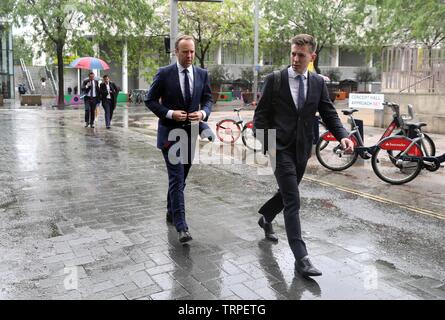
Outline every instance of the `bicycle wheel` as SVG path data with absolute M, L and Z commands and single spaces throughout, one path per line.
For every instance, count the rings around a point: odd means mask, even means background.
M 421 140 L 422 151 L 425 157 L 426 156 L 435 156 L 436 150 L 435 144 L 434 143 L 432 139 L 425 133 L 424 134 L 424 139 Z
M 373 170 L 378 177 L 384 181 L 391 184 L 398 185 L 406 183 L 414 179 L 420 172 L 422 168 L 422 162 L 420 158 L 424 155 L 421 150 L 418 145 L 414 145 L 405 153 L 409 156 L 416 157 L 414 160 L 405 160 L 401 159 L 401 155 L 408 147 L 411 144 L 412 140 L 406 137 L 390 137 L 381 141 L 377 146 L 371 160 Z
M 425 133 L 424 132 L 424 137 L 425 138 L 420 141 L 421 148 L 424 156 L 435 156 L 436 150 L 435 144 L 434 143 L 432 139 Z M 394 154 L 392 150 L 387 150 L 388 153 L 391 158 L 393 163 L 395 164 L 395 160 L 400 151 L 395 153 Z M 404 133 L 402 130 L 398 132 L 394 135 L 400 136 L 404 135 Z
M 260 141 L 254 137 L 253 130 L 253 121 L 248 121 L 244 126 L 242 132 L 242 141 L 245 146 L 249 149 L 255 151 L 253 152 L 259 151 L 262 149 L 262 145 Z
M 358 152 L 355 148 L 353 153 L 347 154 L 341 149 L 341 145 L 330 132 L 326 132 L 321 135 L 316 145 L 316 156 L 318 160 L 322 165 L 328 169 L 335 171 L 341 171 L 346 169 L 353 165 L 356 161 L 358 156 Z M 355 146 L 357 145 L 356 141 L 354 137 L 350 137 L 353 141 Z
M 216 124 L 216 134 L 220 141 L 224 143 L 235 143 L 238 138 L 240 137 L 241 133 L 241 129 L 239 125 L 235 120 L 231 119 L 223 119 Z

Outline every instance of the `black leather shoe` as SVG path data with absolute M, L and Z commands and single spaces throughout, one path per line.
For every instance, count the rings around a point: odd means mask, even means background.
M 95 126 L 94 125 L 90 125 L 91 128 L 95 128 Z
M 179 242 L 184 243 L 185 243 L 192 240 L 192 238 L 189 232 L 187 231 L 179 231 L 178 234 L 178 238 Z
M 262 214 L 258 222 L 259 226 L 264 230 L 266 239 L 271 240 L 269 241 L 277 242 L 278 240 L 278 238 L 274 232 L 272 225 L 272 223 L 268 223 L 265 219 L 263 215 Z
M 107 125 L 106 129 L 110 129 L 112 127 L 108 126 Z
M 86 129 L 89 125 L 90 124 L 86 123 L 85 127 Z
M 313 266 L 308 256 L 306 256 L 295 262 L 295 270 L 303 276 L 306 277 L 321 276 L 322 272 Z
M 166 214 L 166 220 L 167 222 L 172 224 L 173 222 L 172 214 L 168 212 Z

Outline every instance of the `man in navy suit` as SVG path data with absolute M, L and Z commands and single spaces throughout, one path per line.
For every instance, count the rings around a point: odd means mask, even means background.
M 203 122 L 208 120 L 212 107 L 212 99 L 209 78 L 207 71 L 193 65 L 195 53 L 195 45 L 193 37 L 184 35 L 175 40 L 175 52 L 178 62 L 159 69 L 145 98 L 145 105 L 159 118 L 158 125 L 157 146 L 162 152 L 167 167 L 169 183 L 167 199 L 167 221 L 171 221 L 175 225 L 180 243 L 189 242 L 192 238 L 185 217 L 184 194 L 185 182 L 193 161 L 194 147 L 197 137 L 192 135 L 192 126 L 199 124 L 199 131 L 208 130 L 208 126 Z
M 300 207 L 299 188 L 312 147 L 313 139 L 313 120 L 317 110 L 326 125 L 347 152 L 353 152 L 353 144 L 344 128 L 332 103 L 329 98 L 328 91 L 323 78 L 307 70 L 308 64 L 315 59 L 316 42 L 311 35 L 301 34 L 294 37 L 291 42 L 291 66 L 280 71 L 278 78 L 280 84 L 275 94 L 274 85 L 275 79 L 273 73 L 266 78 L 262 96 L 254 113 L 254 126 L 259 139 L 264 138 L 263 143 L 264 152 L 268 151 L 272 161 L 275 165 L 274 172 L 279 188 L 278 193 L 263 205 L 259 212 L 261 216 L 258 222 L 260 226 L 264 231 L 267 239 L 274 241 L 278 240 L 272 228 L 272 222 L 276 215 L 284 208 L 283 214 L 288 241 L 295 258 L 295 270 L 304 276 L 318 276 L 322 273 L 313 266 L 309 259 L 305 243 L 302 238 L 299 214 Z M 270 134 L 270 129 L 275 130 L 276 136 L 275 146 L 269 146 L 266 135 L 262 136 L 258 129 L 262 129 Z
M 89 73 L 89 78 L 84 81 L 81 88 L 85 94 L 84 98 L 85 106 L 85 127 L 88 127 L 89 124 L 91 128 L 94 128 L 94 124 L 95 116 L 96 105 L 99 103 L 100 95 L 99 85 L 98 81 L 94 79 L 96 75 L 92 72 Z

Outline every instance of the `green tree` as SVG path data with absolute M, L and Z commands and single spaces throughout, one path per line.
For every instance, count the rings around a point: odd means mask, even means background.
M 128 55 L 128 66 L 129 74 L 138 74 L 140 69 L 149 70 L 148 72 L 144 71 L 142 74 L 147 80 L 152 77 L 159 64 L 168 61 L 168 57 L 160 50 L 163 46 L 162 37 L 168 34 L 167 25 L 165 22 L 163 15 L 154 15 L 154 8 L 161 9 L 164 13 L 166 6 L 165 1 L 159 0 L 153 0 L 149 1 L 145 0 L 117 0 L 110 2 L 110 0 L 96 0 L 92 6 L 87 7 L 89 19 L 91 27 L 94 31 L 94 36 L 90 42 L 90 48 L 95 43 L 99 44 L 101 48 L 101 53 L 109 62 L 118 61 L 122 61 L 122 49 L 126 44 Z
M 12 8 L 11 15 L 16 25 L 30 24 L 34 30 L 33 39 L 42 48 L 56 53 L 58 64 L 59 94 L 58 101 L 58 106 L 63 106 L 64 102 L 63 93 L 64 84 L 63 79 L 63 57 L 64 47 L 71 37 L 75 36 L 77 30 L 81 25 L 83 21 L 81 14 L 76 17 L 76 8 L 80 6 L 80 1 L 66 0 L 18 0 L 13 3 Z
M 30 65 L 32 64 L 33 55 L 32 46 L 23 36 L 14 36 L 13 39 L 13 57 L 14 65 L 20 65 L 20 59 L 24 60 L 25 64 Z
M 280 46 L 287 43 L 294 35 L 302 33 L 310 34 L 315 37 L 317 44 L 317 57 L 314 62 L 314 66 L 317 72 L 319 72 L 318 63 L 318 58 L 319 54 L 324 48 L 337 45 L 339 41 L 348 41 L 346 35 L 350 36 L 353 33 L 349 30 L 354 27 L 352 18 L 354 11 L 354 1 L 350 0 L 299 0 L 297 6 L 294 0 L 262 0 L 263 22 L 268 27 L 264 31 L 263 39 L 268 39 L 268 43 Z
M 87 34 L 93 34 L 99 41 L 106 36 L 110 37 L 119 35 L 123 37 L 130 35 L 144 35 L 153 16 L 154 8 L 152 4 L 144 0 L 121 1 L 115 0 L 97 0 L 93 1 L 79 0 L 17 0 L 11 4 L 12 8 L 9 14 L 17 25 L 30 23 L 34 30 L 34 39 L 47 53 L 55 52 L 57 58 L 59 87 L 58 105 L 63 107 L 64 101 L 63 95 L 64 81 L 63 55 L 67 45 Z M 84 38 L 83 42 L 86 46 L 87 42 Z
M 217 46 L 221 43 L 226 43 L 234 40 L 241 45 L 247 45 L 253 43 L 253 9 L 252 2 L 247 0 L 226 0 L 222 3 L 204 3 L 180 2 L 179 5 L 180 16 L 179 14 L 180 30 L 182 33 L 189 34 L 194 37 L 196 45 L 196 57 L 199 61 L 200 67 L 205 68 L 205 64 L 206 56 L 212 46 Z

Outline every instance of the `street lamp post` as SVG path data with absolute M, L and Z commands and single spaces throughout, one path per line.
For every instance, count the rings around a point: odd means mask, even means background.
M 170 0 L 170 62 L 172 63 L 176 62 L 175 49 L 175 41 L 177 36 L 178 30 L 178 0 Z
M 257 100 L 258 78 L 259 65 L 258 62 L 258 55 L 259 29 L 258 23 L 259 17 L 259 0 L 255 0 L 254 19 L 254 60 L 253 73 L 254 77 L 253 90 L 252 88 L 253 94 L 253 100 L 256 104 Z
M 180 1 L 199 2 L 223 2 L 223 0 L 170 0 L 170 62 L 173 63 L 176 61 L 175 51 L 175 47 L 174 47 L 178 32 L 178 2 Z

